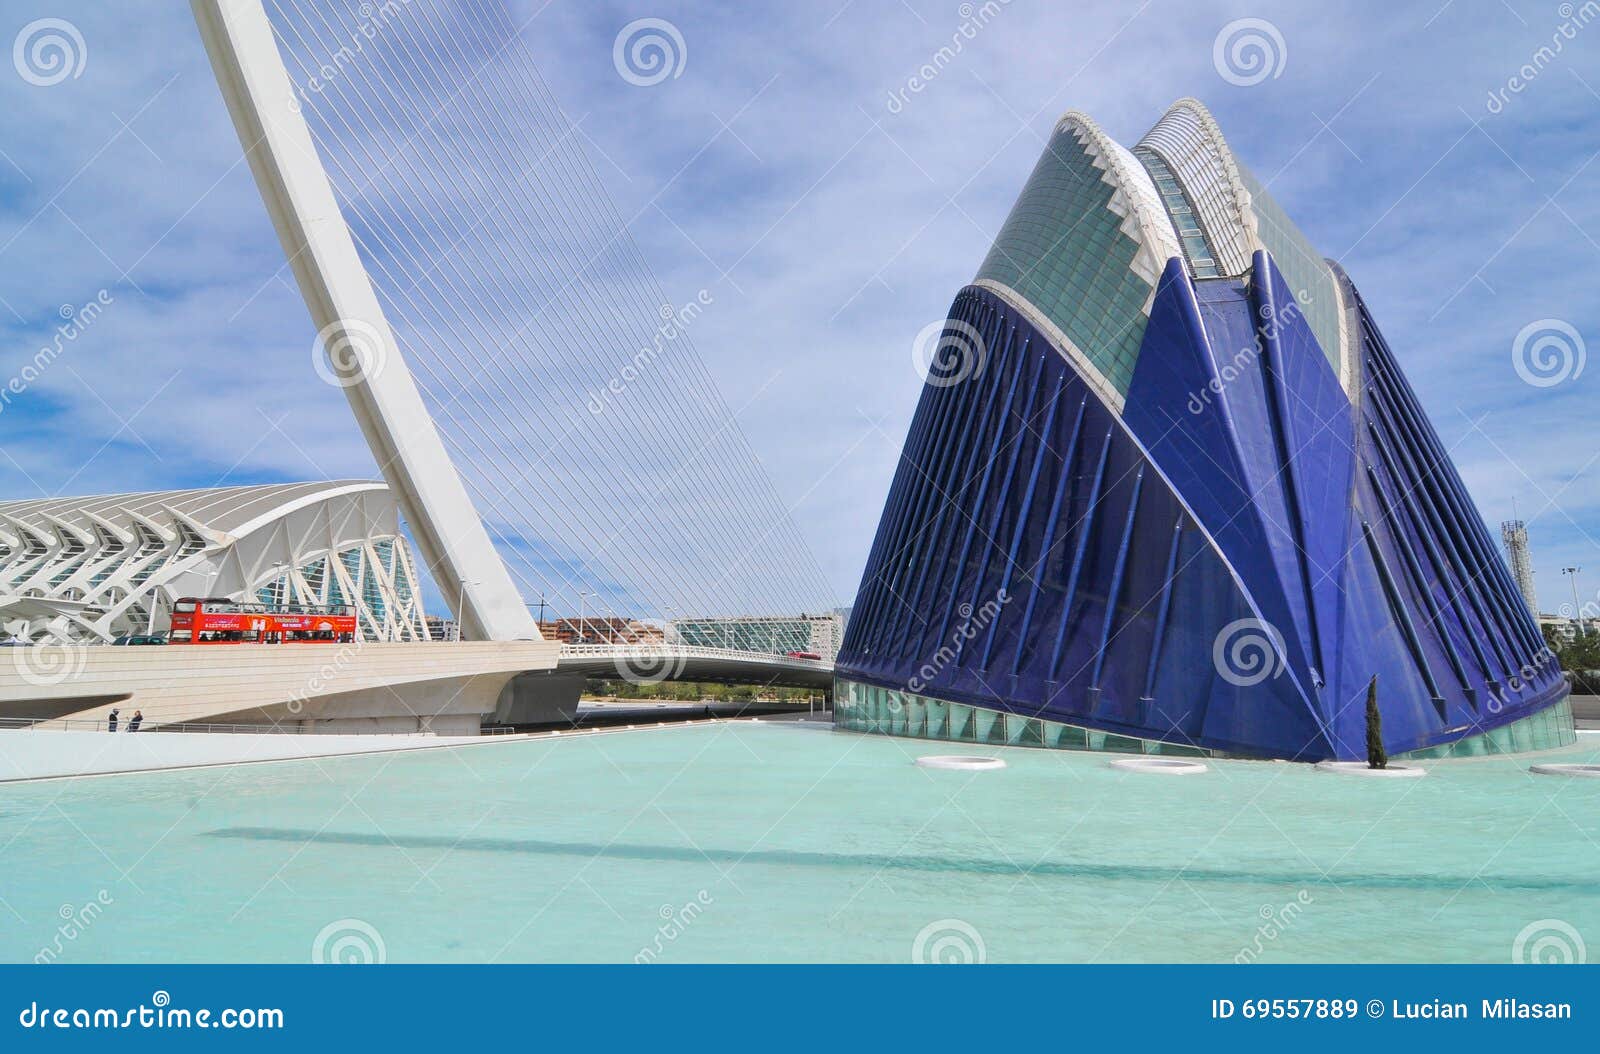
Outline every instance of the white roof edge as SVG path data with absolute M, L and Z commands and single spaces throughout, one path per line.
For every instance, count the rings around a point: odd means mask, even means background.
M 386 483 L 374 481 L 359 481 L 333 485 L 284 503 L 267 512 L 261 514 L 235 528 L 231 533 L 234 538 L 243 538 L 255 530 L 296 511 L 332 499 L 353 494 L 389 491 Z
M 153 514 L 175 515 L 207 526 L 215 534 L 218 529 L 210 525 L 237 517 L 236 510 L 279 492 L 284 492 L 264 513 L 256 514 L 225 532 L 238 537 L 273 519 L 318 502 L 358 493 L 387 491 L 387 485 L 379 480 L 308 481 L 183 490 L 136 492 L 63 498 L 27 499 L 0 503 L 0 518 L 26 525 L 29 519 L 52 523 L 63 518 L 91 523 L 90 506 L 102 510 L 94 515 L 104 518 L 125 516 L 160 528 L 151 518 Z M 219 509 L 219 492 L 233 492 Z M 159 534 L 170 535 L 170 530 L 158 530 Z
M 1082 111 L 1069 110 L 1056 122 L 1057 133 L 1075 127 L 1088 136 L 1106 166 L 1106 181 L 1127 197 L 1134 229 L 1128 232 L 1148 256 L 1144 263 L 1150 284 L 1155 287 L 1168 259 L 1184 257 L 1179 241 L 1158 191 L 1146 170 L 1129 151 L 1105 132 L 1092 117 Z M 1144 307 L 1148 314 L 1149 302 Z

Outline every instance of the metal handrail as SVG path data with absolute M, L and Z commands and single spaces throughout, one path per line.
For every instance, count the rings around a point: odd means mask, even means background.
M 246 733 L 254 734 L 333 734 L 298 725 L 281 725 L 199 722 L 177 722 L 157 724 L 141 724 L 138 732 Z M 0 729 L 22 729 L 52 731 L 111 731 L 106 720 L 85 718 L 28 718 L 0 717 Z M 361 729 L 346 731 L 341 729 L 337 734 L 360 735 L 437 736 L 434 731 L 393 732 L 371 729 Z M 127 717 L 122 717 L 115 731 L 120 734 L 129 731 Z
M 779 661 L 799 668 L 818 669 L 832 667 L 827 660 L 803 659 L 781 654 L 691 645 L 665 644 L 563 644 L 561 654 L 576 657 L 624 657 L 632 655 L 696 658 L 717 658 L 739 660 Z

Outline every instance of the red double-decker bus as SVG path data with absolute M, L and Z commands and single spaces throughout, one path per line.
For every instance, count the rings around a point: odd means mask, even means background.
M 273 605 L 233 601 L 225 598 L 203 598 L 185 597 L 176 601 L 172 614 L 168 643 L 207 645 L 257 643 L 353 643 L 357 630 L 357 620 L 352 608 L 340 605 Z

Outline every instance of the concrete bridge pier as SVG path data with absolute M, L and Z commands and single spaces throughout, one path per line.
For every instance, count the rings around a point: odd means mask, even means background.
M 519 674 L 500 691 L 498 703 L 494 710 L 493 723 L 505 725 L 526 725 L 576 721 L 582 692 L 588 679 L 585 673 L 544 670 Z

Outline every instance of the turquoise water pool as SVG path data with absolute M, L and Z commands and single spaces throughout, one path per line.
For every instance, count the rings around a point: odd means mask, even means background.
M 984 747 L 1010 766 L 994 772 L 931 771 L 910 764 L 940 744 L 774 724 L 718 723 L 341 759 L 12 785 L 0 788 L 0 958 L 16 961 L 283 961 L 379 955 L 389 961 L 906 961 L 981 955 L 989 961 L 1509 961 L 1521 934 L 1523 953 L 1600 943 L 1600 780 L 1532 777 L 1525 757 L 1433 762 L 1425 780 L 1364 780 L 1279 763 L 1213 762 L 1205 775 L 1177 777 L 1116 772 L 1105 755 Z M 1596 761 L 1600 737 L 1584 736 L 1559 760 Z

